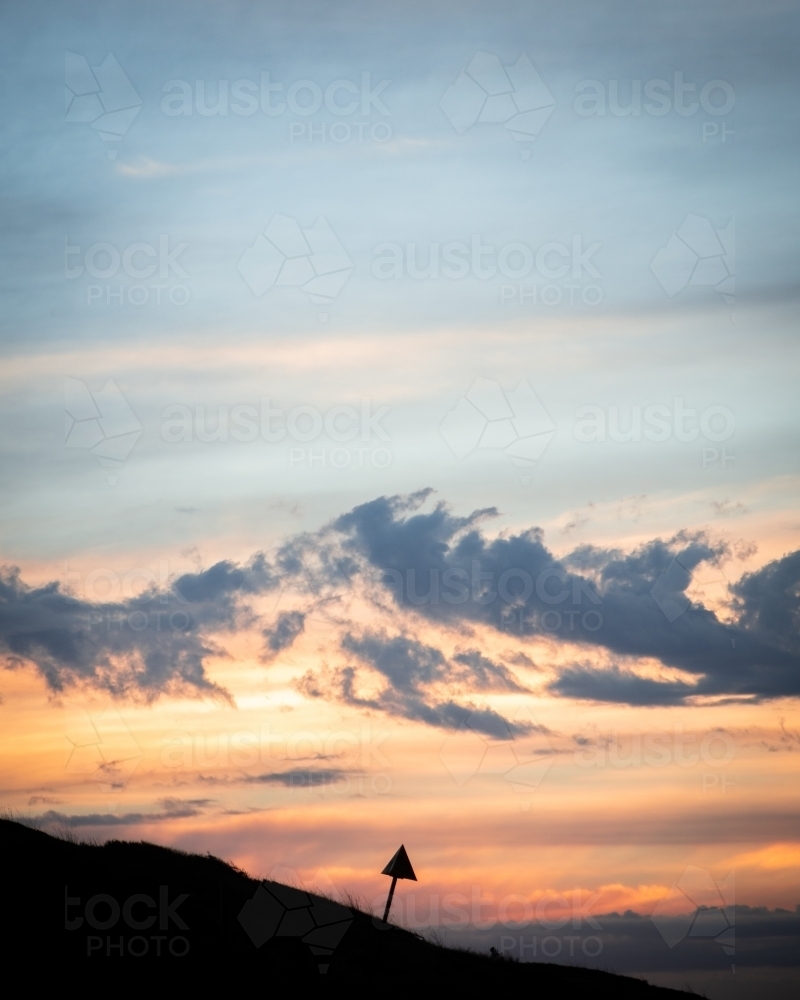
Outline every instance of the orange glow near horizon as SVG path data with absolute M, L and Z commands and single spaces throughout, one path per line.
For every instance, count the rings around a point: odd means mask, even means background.
M 793 828 L 799 736 L 785 726 L 786 705 L 651 708 L 637 717 L 647 725 L 632 729 L 629 709 L 555 699 L 542 694 L 496 696 L 489 701 L 508 716 L 522 709 L 548 736 L 502 742 L 458 734 L 302 696 L 295 685 L 314 659 L 324 655 L 325 639 L 313 635 L 270 665 L 237 656 L 213 661 L 210 677 L 236 694 L 236 704 L 164 696 L 151 705 L 117 704 L 95 693 L 70 691 L 56 697 L 26 668 L 5 676 L 6 725 L 0 739 L 5 804 L 23 815 L 38 816 L 94 816 L 93 825 L 77 827 L 80 836 L 141 839 L 221 856 L 262 878 L 277 867 L 310 884 L 321 870 L 337 889 L 373 902 L 384 890 L 378 872 L 398 841 L 407 845 L 421 882 L 398 893 L 398 901 L 415 892 L 417 920 L 430 894 L 471 893 L 474 885 L 495 902 L 520 893 L 534 905 L 547 894 L 569 898 L 576 885 L 593 896 L 592 912 L 651 911 L 689 864 L 708 870 L 719 880 L 735 868 L 737 902 L 794 909 L 800 868 L 800 847 Z M 545 767 L 537 787 L 515 784 L 504 777 L 523 755 Z M 535 687 L 548 672 L 545 666 L 534 671 L 516 670 L 519 680 Z M 252 641 L 243 634 L 234 644 L 243 657 Z M 310 788 L 306 772 L 323 775 Z

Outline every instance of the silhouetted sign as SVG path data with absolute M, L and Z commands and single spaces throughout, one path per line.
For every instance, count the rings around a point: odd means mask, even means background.
M 407 853 L 402 844 L 398 850 L 382 871 L 382 874 L 393 877 L 395 879 L 403 879 L 417 881 L 417 879 Z
M 392 877 L 392 881 L 383 918 L 385 923 L 388 919 L 397 880 L 402 879 L 417 881 L 413 868 L 403 844 L 380 873 Z

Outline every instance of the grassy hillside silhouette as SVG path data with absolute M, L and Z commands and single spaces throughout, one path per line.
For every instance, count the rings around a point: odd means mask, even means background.
M 5 971 L 23 975 L 32 986 L 46 982 L 83 990 L 92 985 L 163 989 L 167 987 L 240 988 L 300 987 L 321 994 L 340 994 L 343 987 L 374 987 L 391 996 L 413 989 L 466 996 L 485 996 L 487 990 L 521 987 L 561 998 L 576 996 L 653 997 L 679 994 L 635 979 L 587 969 L 540 963 L 519 963 L 437 945 L 361 911 L 275 883 L 258 881 L 216 857 L 195 855 L 142 842 L 109 841 L 102 846 L 72 842 L 6 819 L 0 821 L 0 845 L 4 864 L 3 945 Z

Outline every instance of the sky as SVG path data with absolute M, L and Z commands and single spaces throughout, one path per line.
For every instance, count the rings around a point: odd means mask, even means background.
M 793 995 L 800 867 L 797 796 L 800 680 L 797 419 L 797 7 L 788 3 L 560 3 L 31 3 L 3 8 L 3 142 L 0 657 L 0 784 L 4 806 L 49 828 L 100 839 L 129 837 L 220 855 L 253 873 L 356 895 L 377 913 L 386 897 L 382 866 L 404 842 L 420 881 L 395 901 L 398 921 L 531 960 L 530 934 L 553 960 L 607 965 L 680 988 L 689 980 L 710 996 Z M 680 914 L 711 906 L 717 925 L 688 931 Z

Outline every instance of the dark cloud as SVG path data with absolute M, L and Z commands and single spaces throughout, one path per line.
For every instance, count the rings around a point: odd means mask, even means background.
M 575 667 L 562 670 L 557 679 L 547 687 L 551 693 L 567 697 L 642 706 L 657 704 L 680 704 L 685 698 L 694 693 L 693 686 L 679 682 L 663 682 L 640 677 L 630 671 L 623 671 L 616 667 L 605 669 L 594 669 L 586 667 Z
M 631 553 L 585 545 L 561 560 L 546 548 L 539 528 L 493 539 L 482 533 L 479 524 L 494 512 L 485 509 L 465 518 L 452 515 L 444 503 L 425 513 L 418 512 L 429 490 L 406 497 L 382 497 L 360 506 L 334 522 L 345 551 L 359 555 L 399 605 L 435 621 L 453 625 L 481 622 L 505 633 L 526 636 L 538 635 L 606 649 L 621 656 L 652 658 L 693 675 L 694 684 L 640 680 L 620 669 L 597 673 L 580 667 L 567 670 L 552 690 L 569 696 L 644 704 L 673 704 L 695 695 L 745 697 L 753 700 L 800 694 L 800 651 L 797 644 L 799 552 L 743 578 L 732 590 L 739 603 L 739 619 L 733 624 L 722 623 L 709 609 L 692 603 L 685 595 L 693 571 L 702 563 L 717 564 L 727 551 L 701 534 L 680 533 L 668 540 L 655 539 Z
M 308 788 L 333 784 L 350 776 L 351 772 L 344 770 L 332 768 L 306 769 L 297 768 L 285 771 L 249 776 L 244 779 L 245 783 L 276 784 L 292 788 L 297 787 Z
M 341 644 L 343 649 L 367 662 L 383 675 L 395 691 L 414 692 L 434 682 L 444 680 L 449 673 L 443 653 L 438 649 L 402 635 L 389 638 L 384 634 L 367 632 L 360 639 L 350 634 L 344 637 Z
M 614 969 L 617 973 L 639 977 L 659 986 L 682 992 L 688 996 L 726 995 L 722 984 L 732 981 L 731 962 L 714 936 L 716 923 L 724 923 L 720 910 L 713 908 L 704 911 L 708 924 L 698 921 L 690 934 L 686 916 L 659 916 L 657 925 L 648 915 L 629 910 L 623 912 L 604 912 L 597 908 L 608 904 L 603 895 L 589 911 L 595 925 L 583 922 L 584 934 L 587 930 L 603 944 L 598 956 L 581 962 L 591 968 Z M 735 923 L 735 973 L 748 984 L 741 994 L 756 997 L 778 996 L 777 983 L 786 984 L 786 995 L 797 994 L 800 981 L 797 953 L 797 940 L 800 933 L 800 910 L 739 905 L 724 909 L 729 919 Z M 483 952 L 502 941 L 495 926 L 492 930 L 469 929 L 462 937 L 463 943 Z M 505 939 L 508 957 L 525 959 L 529 954 L 520 956 L 519 933 Z M 529 935 L 537 932 L 544 936 L 549 930 L 536 921 L 522 928 Z M 565 945 L 560 955 L 551 960 L 558 964 L 573 964 Z
M 304 630 L 306 617 L 304 613 L 295 610 L 280 613 L 273 627 L 263 630 L 266 646 L 273 654 L 291 646 L 295 640 Z
M 503 657 L 511 664 L 533 670 L 538 670 L 540 669 L 534 661 L 525 653 L 512 651 L 508 650 Z
M 359 669 L 352 665 L 336 672 L 330 685 L 325 690 L 308 682 L 305 689 L 307 693 L 320 695 L 329 690 L 348 704 L 380 710 L 388 714 L 442 728 L 457 728 L 469 717 L 470 727 L 487 735 L 499 738 L 528 731 L 528 727 L 509 723 L 493 710 L 460 703 L 450 698 L 438 700 L 429 689 L 438 684 L 457 682 L 472 688 L 512 690 L 520 690 L 508 671 L 472 650 L 453 658 L 459 661 L 459 667 L 449 663 L 439 649 L 404 635 L 390 637 L 383 633 L 367 632 L 357 637 L 348 633 L 341 641 L 342 649 L 376 672 L 384 682 L 378 692 L 368 696 L 358 695 L 361 679 Z M 467 671 L 459 669 L 461 665 L 473 668 Z
M 795 552 L 778 560 L 771 562 L 758 571 L 746 574 L 731 587 L 739 615 L 739 623 L 751 633 L 760 636 L 764 641 L 788 651 L 800 653 L 800 552 Z
M 162 799 L 160 803 L 163 811 L 157 813 L 97 814 L 69 815 L 50 810 L 38 817 L 39 821 L 48 824 L 57 824 L 71 828 L 80 827 L 103 827 L 137 825 L 174 819 L 195 817 L 201 815 L 203 808 L 213 804 L 213 800 L 207 799 L 178 800 L 173 799 Z
M 689 675 L 681 680 L 639 678 L 626 663 L 596 670 L 579 664 L 563 669 L 550 688 L 553 695 L 632 704 L 678 704 L 696 696 L 758 700 L 800 694 L 800 553 L 793 553 L 743 577 L 729 588 L 734 619 L 728 623 L 686 596 L 694 571 L 702 564 L 718 566 L 728 551 L 699 532 L 652 540 L 630 553 L 585 544 L 560 558 L 547 549 L 540 528 L 491 538 L 482 523 L 497 512 L 490 507 L 459 518 L 443 502 L 423 511 L 430 489 L 402 497 L 382 497 L 354 508 L 314 534 L 300 534 L 287 540 L 270 562 L 259 552 L 244 566 L 224 560 L 201 572 L 183 574 L 167 592 L 153 590 L 120 602 L 98 604 L 75 598 L 55 583 L 28 588 L 14 569 L 0 572 L 0 647 L 10 668 L 32 661 L 54 692 L 81 681 L 113 693 L 152 700 L 165 690 L 226 697 L 205 675 L 205 658 L 215 650 L 210 636 L 259 623 L 247 600 L 287 582 L 307 602 L 303 609 L 283 612 L 263 632 L 268 654 L 288 648 L 305 627 L 306 615 L 315 608 L 335 609 L 344 632 L 341 649 L 355 660 L 326 679 L 307 674 L 302 689 L 311 697 L 339 696 L 346 702 L 438 726 L 457 726 L 475 707 L 432 694 L 438 684 L 458 685 L 463 692 L 526 690 L 507 668 L 473 647 L 458 651 L 449 661 L 440 650 L 403 634 L 357 633 L 349 622 L 346 605 L 357 591 L 382 604 L 467 633 L 479 623 L 515 639 L 542 637 L 610 652 L 613 656 L 654 660 Z M 377 694 L 360 680 L 365 666 L 384 680 Z M 495 734 L 501 716 L 488 712 L 484 731 Z M 519 654 L 509 663 L 530 666 L 529 659 Z
M 4 654 L 6 666 L 13 668 L 33 662 L 51 690 L 58 692 L 76 683 L 86 683 L 117 696 L 129 696 L 151 701 L 164 692 L 180 692 L 228 698 L 225 692 L 206 677 L 204 659 L 215 650 L 208 637 L 211 633 L 230 630 L 251 620 L 244 599 L 275 587 L 278 581 L 260 553 L 242 568 L 223 560 L 207 570 L 181 576 L 169 590 L 151 590 L 121 601 L 98 603 L 78 598 L 64 591 L 57 582 L 31 588 L 21 580 L 17 568 L 0 569 L 0 654 Z
M 502 664 L 496 663 L 486 657 L 476 649 L 472 649 L 456 653 L 453 657 L 453 661 L 467 668 L 462 674 L 462 679 L 472 687 L 476 689 L 485 690 L 523 692 L 529 690 L 520 685 L 508 669 Z

